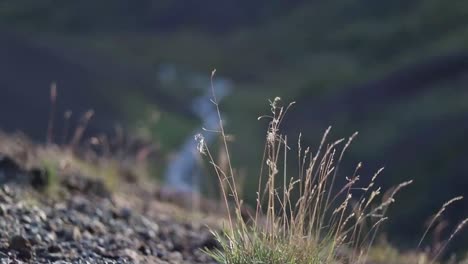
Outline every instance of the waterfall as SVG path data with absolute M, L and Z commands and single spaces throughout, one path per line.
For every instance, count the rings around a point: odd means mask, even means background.
M 192 110 L 202 121 L 201 127 L 191 133 L 177 152 L 174 158 L 168 164 L 164 177 L 167 186 L 174 190 L 183 192 L 196 193 L 200 193 L 200 185 L 202 174 L 201 164 L 199 160 L 200 156 L 197 149 L 197 143 L 193 136 L 197 134 L 203 134 L 207 146 L 216 139 L 217 134 L 213 132 L 207 132 L 202 129 L 212 130 L 219 130 L 219 122 L 216 107 L 212 102 L 212 91 L 209 79 L 205 83 L 205 91 L 204 95 L 195 98 L 192 102 Z M 221 78 L 216 78 L 213 83 L 218 102 L 223 98 L 229 94 L 232 88 L 232 84 L 229 80 Z

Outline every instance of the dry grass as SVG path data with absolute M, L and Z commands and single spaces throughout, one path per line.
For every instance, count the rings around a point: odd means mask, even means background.
M 368 183 L 361 184 L 359 173 L 362 164 L 358 163 L 353 173 L 347 174 L 345 186 L 336 186 L 337 178 L 343 176 L 338 170 L 344 155 L 357 133 L 346 139 L 328 142 L 330 127 L 326 130 L 320 144 L 314 153 L 309 147 L 303 149 L 299 137 L 298 146 L 298 156 L 299 174 L 294 176 L 287 175 L 287 157 L 291 149 L 286 135 L 281 134 L 280 126 L 287 111 L 292 104 L 283 108 L 279 97 L 270 102 L 271 114 L 261 117 L 270 119 L 266 135 L 264 153 L 259 180 L 259 185 L 255 215 L 248 219 L 242 217 L 243 202 L 239 194 L 236 176 L 232 167 L 228 144 L 213 86 L 213 104 L 218 108 L 219 126 L 217 132 L 221 136 L 227 161 L 227 170 L 218 165 L 201 135 L 196 137 L 199 142 L 199 152 L 207 156 L 218 178 L 224 203 L 229 213 L 228 225 L 223 233 L 215 233 L 222 246 L 221 250 L 207 252 L 219 262 L 233 264 L 264 263 L 274 264 L 333 263 L 367 263 L 370 253 L 374 254 L 373 245 L 380 227 L 387 219 L 386 212 L 395 201 L 396 194 L 413 181 L 404 182 L 383 193 L 380 187 L 376 186 L 375 181 L 383 169 L 378 170 Z M 460 224 L 442 247 L 429 259 L 426 254 L 421 255 L 416 263 L 434 263 L 448 242 L 460 231 L 467 221 Z M 421 239 L 421 243 L 437 218 L 441 215 L 447 206 L 462 198 L 458 197 L 446 203 L 436 215 Z

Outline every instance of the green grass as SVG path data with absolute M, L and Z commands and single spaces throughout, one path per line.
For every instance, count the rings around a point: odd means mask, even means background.
M 330 243 L 324 243 L 321 245 L 313 244 L 305 246 L 302 241 L 298 241 L 298 244 L 292 244 L 291 241 L 277 241 L 270 243 L 266 233 L 259 234 L 256 230 L 252 229 L 248 244 L 231 244 L 239 241 L 243 241 L 242 234 L 228 240 L 218 234 L 218 240 L 221 241 L 222 250 L 208 252 L 220 263 L 242 263 L 273 264 L 291 264 L 302 263 L 319 264 L 323 262 L 327 257 L 325 253 L 329 250 Z

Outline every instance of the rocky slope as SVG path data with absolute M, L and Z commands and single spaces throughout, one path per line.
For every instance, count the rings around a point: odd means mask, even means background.
M 71 160 L 72 155 L 58 148 L 33 145 L 14 138 L 2 135 L 0 139 L 0 204 L 0 263 L 213 263 L 202 251 L 203 248 L 213 248 L 218 246 L 206 224 L 215 225 L 215 221 L 206 216 L 180 207 L 194 201 L 193 197 L 187 197 L 167 191 L 161 192 L 154 183 L 135 177 L 120 177 L 110 189 L 108 179 L 92 176 L 86 176 L 86 170 L 79 170 L 78 162 Z M 58 159 L 59 167 L 38 165 L 46 156 L 49 161 Z M 175 197 L 179 205 L 163 202 L 169 197 Z

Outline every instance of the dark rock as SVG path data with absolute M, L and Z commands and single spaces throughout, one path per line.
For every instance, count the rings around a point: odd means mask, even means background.
M 4 206 L 5 205 L 0 204 L 0 216 L 4 216 L 6 214 L 6 210 Z M 1 194 L 0 196 L 1 198 Z
M 30 183 L 33 188 L 40 190 L 44 190 L 49 184 L 49 175 L 47 171 L 47 170 L 37 168 L 33 168 L 35 169 L 30 170 L 29 175 L 30 173 Z
M 213 235 L 210 235 L 206 237 L 201 239 L 195 246 L 195 248 L 208 249 L 208 250 L 219 249 L 221 248 L 221 246 L 219 242 Z
M 101 180 L 89 178 L 82 175 L 73 174 L 71 175 L 67 175 L 62 182 L 65 187 L 71 191 L 76 192 L 87 194 L 92 194 L 101 197 L 109 197 L 110 193 L 103 182 Z
M 30 250 L 20 250 L 22 251 L 18 251 L 18 258 L 25 260 L 28 260 L 32 258 L 32 254 Z
M 159 258 L 166 258 L 167 253 L 162 250 L 158 248 L 156 248 L 153 252 L 155 253 L 155 257 L 156 256 Z
M 5 183 L 17 180 L 19 175 L 23 172 L 21 167 L 19 166 L 17 162 L 8 156 L 4 155 L 5 154 L 0 154 L 0 184 L 5 184 Z
M 31 250 L 31 246 L 28 240 L 23 237 L 19 235 L 16 235 L 12 237 L 11 236 L 9 244 L 9 248 L 18 252 L 18 257 L 21 259 L 30 259 L 32 256 Z
M 120 215 L 123 219 L 127 220 L 131 218 L 130 217 L 132 216 L 132 210 L 128 208 L 122 208 L 120 211 Z
M 138 251 L 142 253 L 142 254 L 147 256 L 150 255 L 151 255 L 151 251 L 146 245 L 142 244 L 138 249 Z
M 45 248 L 41 247 L 37 247 L 35 250 L 35 252 L 36 256 L 43 257 L 47 255 L 48 254 L 48 250 Z
M 174 241 L 172 251 L 176 251 L 178 252 L 183 251 L 187 248 L 186 247 L 185 243 L 184 243 L 180 241 Z
M 49 253 L 57 253 L 61 252 L 61 250 L 60 246 L 56 245 L 53 245 L 49 246 L 47 250 L 48 250 Z
M 121 173 L 124 180 L 129 183 L 137 183 L 138 179 L 138 177 L 132 170 L 128 169 L 122 169 Z
M 29 184 L 35 188 L 35 189 L 42 190 L 48 185 L 49 181 L 49 176 L 46 170 L 39 168 L 34 168 L 30 170 L 27 170 L 10 157 L 2 154 L 0 154 L 0 184 L 3 184 L 11 182 L 16 183 Z
M 16 236 L 11 237 L 9 243 L 9 248 L 12 250 L 20 251 L 23 250 L 29 250 L 30 248 L 30 244 L 28 240 L 22 236 L 18 235 L 14 235 Z

